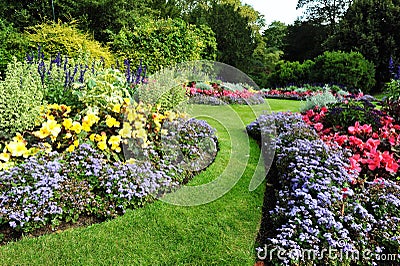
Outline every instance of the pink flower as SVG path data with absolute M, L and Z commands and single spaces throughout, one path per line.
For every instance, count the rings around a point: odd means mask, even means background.
M 380 143 L 380 140 L 379 139 L 375 139 L 369 138 L 365 144 L 365 146 L 364 147 L 371 151 L 376 151 L 376 150 Z
M 361 172 L 361 168 L 359 163 L 360 159 L 360 155 L 358 154 L 357 154 L 353 155 L 353 156 L 349 158 L 350 162 L 350 169 L 355 170 L 358 172 Z
M 348 130 L 349 134 L 354 135 L 358 133 L 359 133 L 360 129 L 359 131 L 359 123 L 358 120 L 355 124 L 355 126 L 352 126 L 348 127 Z
M 372 126 L 370 125 L 364 124 L 361 128 L 362 132 L 367 134 L 372 132 Z
M 314 127 L 318 132 L 322 130 L 323 128 L 323 124 L 321 123 L 316 123 L 314 126 Z
M 349 141 L 350 145 L 355 146 L 362 148 L 363 148 L 363 141 L 360 139 L 354 136 L 350 136 L 349 139 Z

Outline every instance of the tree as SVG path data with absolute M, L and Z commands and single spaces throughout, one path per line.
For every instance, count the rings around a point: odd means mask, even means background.
M 400 1 L 384 0 L 360 0 L 354 2 L 350 7 L 340 24 L 338 29 L 335 35 L 329 39 L 326 45 L 329 50 L 338 49 L 346 51 L 357 51 L 364 55 L 366 59 L 370 60 L 375 64 L 376 70 L 377 89 L 379 89 L 389 80 L 390 76 L 388 66 L 391 56 L 397 65 L 400 61 L 400 36 L 399 32 L 400 26 Z
M 349 6 L 352 2 L 352 0 L 298 0 L 297 9 L 301 8 L 305 8 L 304 15 L 304 19 L 309 21 L 313 21 L 314 23 L 325 24 L 329 24 L 330 33 L 333 33 L 336 24 L 343 15 Z
M 248 17 L 244 17 L 241 12 L 242 7 L 231 4 L 222 4 L 215 2 L 210 5 L 198 5 L 193 11 L 190 19 L 191 23 L 198 25 L 204 24 L 209 26 L 215 33 L 218 46 L 218 53 L 217 60 L 224 63 L 234 66 L 246 72 L 251 66 L 253 52 L 257 45 L 255 39 L 255 33 Z
M 283 49 L 284 53 L 284 59 L 291 61 L 302 61 L 313 58 L 323 53 L 324 49 L 323 44 L 328 36 L 327 26 L 319 24 L 309 21 L 297 21 L 292 25 L 287 26 L 287 33 L 284 39 L 285 44 Z
M 273 48 L 277 50 L 283 50 L 284 46 L 284 40 L 288 32 L 288 27 L 282 22 L 278 21 L 274 21 L 269 25 L 267 29 L 265 29 L 263 33 L 263 37 L 265 42 L 268 47 Z

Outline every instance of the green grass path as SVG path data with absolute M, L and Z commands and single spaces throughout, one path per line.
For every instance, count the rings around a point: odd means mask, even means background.
M 234 172 L 244 170 L 243 175 L 232 189 L 220 198 L 207 204 L 191 207 L 181 207 L 158 201 L 143 208 L 128 212 L 123 216 L 113 220 L 83 228 L 72 229 L 62 232 L 35 238 L 28 238 L 0 247 L 0 265 L 254 265 L 254 244 L 261 218 L 264 187 L 260 186 L 253 192 L 248 191 L 248 187 L 259 158 L 260 152 L 256 143 L 247 137 L 244 131 L 244 126 L 253 120 L 268 105 L 258 105 L 251 108 L 247 106 L 219 107 L 205 106 L 194 106 L 192 112 L 205 118 L 217 131 L 221 149 L 214 163 L 190 182 L 191 186 L 207 183 L 216 179 L 225 170 Z M 300 102 L 269 100 L 272 110 L 277 111 L 297 110 Z M 232 148 L 241 150 L 244 158 L 237 158 Z M 209 117 L 216 114 L 220 117 L 224 117 L 224 122 Z M 233 170 L 229 163 L 231 159 L 235 161 Z M 234 116 L 232 112 L 240 115 L 241 120 Z

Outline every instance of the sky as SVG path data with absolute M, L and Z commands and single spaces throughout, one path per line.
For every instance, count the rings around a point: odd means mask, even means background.
M 266 21 L 266 25 L 268 25 L 275 20 L 283 22 L 286 24 L 291 24 L 295 21 L 297 17 L 301 15 L 301 10 L 296 10 L 298 0 L 242 0 L 242 3 L 251 5 L 256 10 L 260 12 L 264 16 Z

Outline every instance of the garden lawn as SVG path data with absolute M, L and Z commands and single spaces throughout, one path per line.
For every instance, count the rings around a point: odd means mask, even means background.
M 212 106 L 196 105 L 190 111 L 200 119 L 203 117 L 218 130 L 220 149 L 215 161 L 209 168 L 194 178 L 188 185 L 196 185 L 214 180 L 230 165 L 229 160 L 235 168 L 226 170 L 233 172 L 244 170 L 243 176 L 231 190 L 222 197 L 210 203 L 193 207 L 181 207 L 158 201 L 143 208 L 131 211 L 116 219 L 84 228 L 77 228 L 36 238 L 27 237 L 17 242 L 0 247 L 0 265 L 144 265 L 253 265 L 255 260 L 254 245 L 261 218 L 264 190 L 263 184 L 253 192 L 249 192 L 248 187 L 257 165 L 260 153 L 257 143 L 245 134 L 245 125 L 254 120 L 268 105 L 264 104 L 255 106 Z M 301 103 L 292 100 L 268 100 L 273 111 L 297 111 Z M 240 152 L 248 153 L 242 158 L 236 157 L 232 148 Z M 223 120 L 210 118 L 217 113 Z M 232 112 L 240 115 L 241 121 Z

